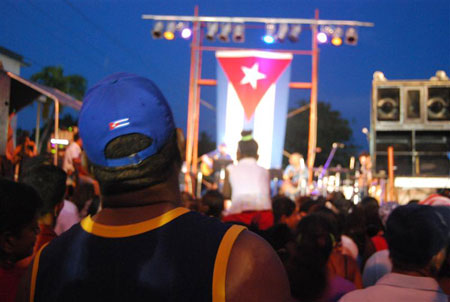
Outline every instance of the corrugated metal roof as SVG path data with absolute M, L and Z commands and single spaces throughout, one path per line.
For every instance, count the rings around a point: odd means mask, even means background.
M 10 72 L 5 72 L 11 79 L 16 81 L 19 87 L 16 87 L 19 89 L 14 89 L 15 83 L 12 83 L 13 88 L 11 92 L 11 103 L 17 102 L 16 105 L 12 104 L 17 111 L 21 108 L 27 105 L 36 99 L 36 93 L 31 92 L 29 93 L 20 93 L 21 89 L 20 85 L 24 85 L 32 90 L 48 97 L 54 100 L 56 100 L 62 105 L 70 107 L 76 110 L 81 110 L 82 102 L 63 92 L 55 88 L 52 88 L 23 78 L 15 74 Z M 17 98 L 15 101 L 15 90 L 17 90 Z M 26 89 L 22 91 L 29 91 L 30 89 Z

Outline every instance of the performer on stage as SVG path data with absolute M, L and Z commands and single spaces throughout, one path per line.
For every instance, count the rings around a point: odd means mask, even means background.
M 221 143 L 216 149 L 212 151 L 201 156 L 201 170 L 204 176 L 208 176 L 212 174 L 214 171 L 213 167 L 214 161 L 221 160 L 227 160 L 231 161 L 232 160 L 231 156 L 227 153 L 227 147 L 225 143 Z
M 306 193 L 306 183 L 308 177 L 308 173 L 303 156 L 299 153 L 292 153 L 289 158 L 289 164 L 286 168 L 283 174 L 283 179 L 284 181 L 280 191 L 285 195 L 293 200 L 295 200 L 298 195 Z
M 216 149 L 212 151 L 201 156 L 200 170 L 203 176 L 203 183 L 207 189 L 212 190 L 219 189 L 221 192 L 223 188 L 223 183 L 226 165 L 227 166 L 232 163 L 232 158 L 227 152 L 227 147 L 225 143 L 221 143 Z M 223 175 L 221 178 L 220 174 L 223 169 Z
M 359 190 L 361 197 L 362 198 L 369 195 L 368 191 L 372 180 L 372 171 L 371 173 L 372 165 L 370 155 L 370 154 L 365 151 L 364 151 L 359 155 L 359 159 L 360 169 L 358 175 L 358 184 Z
M 254 225 L 263 230 L 273 226 L 273 215 L 271 210 L 270 187 L 269 171 L 257 164 L 258 154 L 258 143 L 253 139 L 251 131 L 242 131 L 242 138 L 240 142 L 239 140 L 237 153 L 238 165 L 228 165 L 223 192 L 226 199 L 231 199 L 232 204 L 228 211 L 228 215 L 223 218 L 223 221 L 229 221 L 240 222 L 249 225 Z

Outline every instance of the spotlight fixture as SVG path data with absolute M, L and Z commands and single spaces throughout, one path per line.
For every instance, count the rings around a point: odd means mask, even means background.
M 180 36 L 184 39 L 188 39 L 190 38 L 192 34 L 192 30 L 190 29 L 189 24 L 187 24 L 183 22 L 178 22 L 176 27 L 176 31 L 180 33 Z
M 283 42 L 284 42 L 285 39 L 288 32 L 289 28 L 288 24 L 283 23 L 279 25 L 278 30 L 276 37 L 278 41 Z
M 317 37 L 316 37 L 318 42 L 324 44 L 322 43 L 326 43 L 328 39 L 327 34 L 323 32 L 319 32 L 317 35 Z
M 266 33 L 264 37 L 263 36 L 263 41 L 268 44 L 270 44 L 274 43 L 275 39 L 274 37 L 275 29 L 275 25 L 273 24 L 266 24 Z
M 162 21 L 157 21 L 154 26 L 151 33 L 153 38 L 155 39 L 159 39 L 162 38 L 162 33 L 164 26 Z
M 174 31 L 175 33 L 176 26 L 175 22 L 169 22 L 166 27 L 166 31 L 164 33 L 164 38 L 168 40 L 173 40 L 175 36 Z
M 327 25 L 323 26 L 321 26 L 319 32 L 318 32 L 316 37 L 318 42 L 322 44 L 327 42 L 328 40 L 328 36 L 332 34 L 333 32 L 333 28 Z
M 182 29 L 181 33 L 181 37 L 185 39 L 189 39 L 192 35 L 192 30 L 188 27 L 186 27 Z
M 232 36 L 233 42 L 239 42 L 237 43 L 244 42 L 245 38 L 244 34 L 245 30 L 245 25 L 243 24 L 235 24 L 234 27 Z
M 345 40 L 346 44 L 351 45 L 356 45 L 358 40 L 358 35 L 356 29 L 352 27 L 349 27 L 346 31 L 345 36 Z
M 301 32 L 302 29 L 300 24 L 295 25 L 291 26 L 291 29 L 288 35 L 289 40 L 292 42 L 297 42 L 299 40 L 299 36 Z
M 231 31 L 231 24 L 229 23 L 223 23 L 221 26 L 221 30 L 219 36 L 219 40 L 223 42 L 229 42 L 229 35 Z
M 335 46 L 341 46 L 343 42 L 342 39 L 343 32 L 342 28 L 339 27 L 335 29 L 332 35 L 332 38 L 331 43 Z
M 206 39 L 210 41 L 214 41 L 216 35 L 218 31 L 218 24 L 216 23 L 207 23 L 207 28 Z

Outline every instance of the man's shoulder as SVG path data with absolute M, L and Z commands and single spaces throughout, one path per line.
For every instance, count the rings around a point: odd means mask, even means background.
M 226 282 L 227 301 L 291 301 L 288 279 L 281 262 L 275 252 L 267 242 L 259 236 L 247 230 L 240 233 L 233 246 L 229 259 Z

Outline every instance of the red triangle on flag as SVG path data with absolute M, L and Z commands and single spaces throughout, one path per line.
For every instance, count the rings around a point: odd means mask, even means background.
M 247 120 L 251 119 L 260 101 L 272 84 L 276 82 L 292 60 L 292 57 L 288 58 L 270 58 L 253 56 L 231 57 L 223 56 L 225 57 L 217 56 L 218 60 L 226 75 L 236 91 L 244 110 Z

